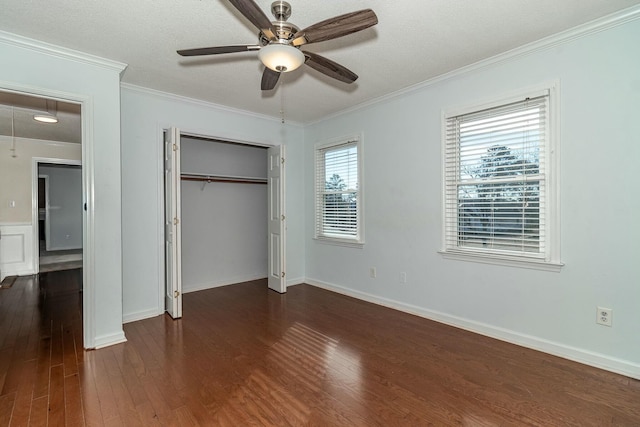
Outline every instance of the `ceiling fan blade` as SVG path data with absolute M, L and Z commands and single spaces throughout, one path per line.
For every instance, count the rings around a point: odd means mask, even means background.
M 303 52 L 305 56 L 305 64 L 309 65 L 312 68 L 328 76 L 348 84 L 352 83 L 358 79 L 358 75 L 354 73 L 345 67 L 320 55 L 309 52 Z
M 295 46 L 324 41 L 340 37 L 360 31 L 377 24 L 378 20 L 376 15 L 370 8 L 358 11 L 349 13 L 322 21 L 304 29 L 296 33 L 296 37 L 290 42 Z
M 230 3 L 257 28 L 261 30 L 264 35 L 271 40 L 277 39 L 276 34 L 271 22 L 257 4 L 251 0 L 229 0 Z
M 178 50 L 177 53 L 182 56 L 193 56 L 210 55 L 221 54 L 259 50 L 261 46 L 255 45 L 231 45 L 229 46 L 224 46 L 210 47 L 190 49 Z
M 267 67 L 266 66 L 264 72 L 262 76 L 261 86 L 261 90 L 265 91 L 266 90 L 270 90 L 274 89 L 279 79 L 281 72 L 274 71 Z

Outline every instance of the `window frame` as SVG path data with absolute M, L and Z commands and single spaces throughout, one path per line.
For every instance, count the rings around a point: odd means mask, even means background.
M 364 188 L 363 179 L 364 175 L 363 168 L 363 138 L 362 134 L 358 134 L 334 138 L 316 143 L 314 149 L 314 240 L 323 243 L 351 247 L 362 248 L 364 245 Z M 320 233 L 321 225 L 319 222 L 323 216 L 323 205 L 321 197 L 319 178 L 321 174 L 324 175 L 324 167 L 320 170 L 320 156 L 331 149 L 349 145 L 355 145 L 357 154 L 356 158 L 357 170 L 357 187 L 355 192 L 356 196 L 356 235 L 352 238 Z M 322 177 L 322 181 L 323 187 L 326 180 Z
M 442 177 L 442 238 L 440 254 L 445 258 L 450 259 L 559 272 L 563 264 L 560 259 L 560 147 L 559 81 L 556 80 L 481 102 L 442 111 L 441 132 L 442 153 L 441 157 Z M 457 202 L 454 213 L 447 210 L 448 186 L 446 165 L 447 157 L 447 120 L 451 118 L 509 105 L 526 99 L 539 97 L 544 94 L 548 96 L 546 116 L 547 127 L 544 147 L 539 147 L 544 157 L 545 168 L 544 175 L 544 185 L 540 190 L 540 205 L 545 219 L 544 238 L 544 251 L 534 255 L 527 255 L 523 253 L 504 251 L 485 251 L 480 248 L 465 248 L 457 245 L 458 238 L 455 246 L 448 243 L 447 234 L 454 232 L 446 227 L 450 215 L 455 215 L 454 221 L 458 222 L 459 210 Z

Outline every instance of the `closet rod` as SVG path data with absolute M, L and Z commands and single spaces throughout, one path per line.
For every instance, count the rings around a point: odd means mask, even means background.
M 201 181 L 206 183 L 213 182 L 241 183 L 246 184 L 267 184 L 267 178 L 256 178 L 234 177 L 217 176 L 199 175 L 191 175 L 183 174 L 181 176 L 181 180 L 188 181 Z

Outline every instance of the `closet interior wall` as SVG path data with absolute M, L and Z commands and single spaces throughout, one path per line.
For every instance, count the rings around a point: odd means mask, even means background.
M 268 248 L 267 243 L 267 148 L 263 147 L 224 142 L 187 136 L 181 136 L 181 145 L 182 291 L 189 292 L 267 277 Z

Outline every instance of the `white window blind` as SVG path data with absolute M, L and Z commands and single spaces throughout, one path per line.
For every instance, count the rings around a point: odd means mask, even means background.
M 316 148 L 315 180 L 316 186 L 316 200 L 315 237 L 322 239 L 346 239 L 356 241 L 360 241 L 360 217 L 359 212 L 360 206 L 358 159 L 358 140 L 348 140 Z
M 548 136 L 548 94 L 493 108 L 446 118 L 444 173 L 445 177 L 445 252 L 479 253 L 534 258 L 545 258 L 547 251 L 546 185 L 547 175 L 546 143 Z

